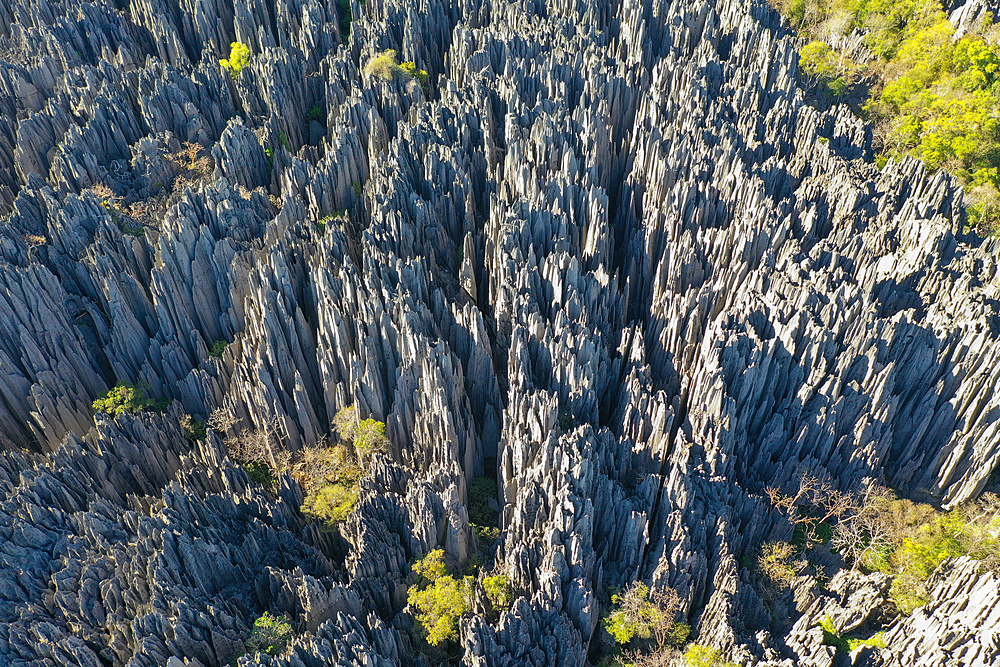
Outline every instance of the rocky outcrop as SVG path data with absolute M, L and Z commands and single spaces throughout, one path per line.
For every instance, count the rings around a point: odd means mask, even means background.
M 816 632 L 824 613 L 846 628 L 868 628 L 881 580 L 850 576 L 798 596 L 789 628 L 772 618 L 744 566 L 766 539 L 788 539 L 790 529 L 765 501 L 764 488 L 788 486 L 805 467 L 844 491 L 869 478 L 948 508 L 985 490 L 1000 459 L 998 241 L 965 236 L 960 190 L 913 160 L 874 167 L 870 129 L 843 107 L 817 111 L 802 91 L 794 39 L 768 4 L 720 0 L 455 0 L 350 2 L 350 36 L 341 33 L 344 5 L 333 0 L 132 0 L 17 1 L 0 7 L 0 625 L 0 662 L 16 665 L 221 665 L 240 654 L 254 618 L 266 610 L 289 613 L 299 634 L 286 655 L 241 657 L 239 665 L 424 664 L 405 607 L 411 560 L 439 547 L 458 565 L 477 556 L 467 508 L 471 480 L 496 473 L 502 532 L 493 570 L 510 576 L 517 601 L 497 617 L 463 619 L 459 646 L 464 663 L 478 665 L 585 665 L 596 656 L 609 589 L 637 580 L 677 590 L 698 638 L 747 665 L 947 665 L 956 655 L 985 666 L 996 659 L 985 630 L 995 625 L 996 582 L 964 561 L 944 565 L 929 605 L 885 631 L 891 649 L 837 656 Z M 336 534 L 322 532 L 299 513 L 303 490 L 287 475 L 271 496 L 228 459 L 217 435 L 193 444 L 177 424 L 184 413 L 202 419 L 224 406 L 243 428 L 273 428 L 290 452 L 321 442 L 339 408 L 386 422 L 390 449 L 368 465 L 356 510 Z M 90 403 L 119 381 L 174 402 L 165 415 L 95 416 Z M 428 85 L 365 75 L 369 57 L 391 47 L 429 74 Z M 217 66 L 237 39 L 251 47 L 251 62 L 236 76 Z M 192 163 L 192 142 L 211 160 Z

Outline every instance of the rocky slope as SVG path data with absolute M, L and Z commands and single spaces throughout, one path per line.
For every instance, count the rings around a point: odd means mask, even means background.
M 243 657 L 239 665 L 424 665 L 402 615 L 412 559 L 439 547 L 460 564 L 471 556 L 466 493 L 473 477 L 497 470 L 502 536 L 496 568 L 510 573 L 518 599 L 495 624 L 479 617 L 463 620 L 460 645 L 467 665 L 584 665 L 599 652 L 598 622 L 610 588 L 638 579 L 677 590 L 698 638 L 744 665 L 994 665 L 1000 660 L 997 581 L 966 562 L 948 564 L 928 605 L 888 628 L 889 648 L 836 656 L 815 626 L 833 608 L 844 628 L 864 625 L 876 581 L 849 576 L 803 602 L 791 632 L 768 613 L 744 565 L 763 541 L 791 534 L 762 493 L 808 469 L 845 490 L 873 477 L 907 495 L 951 506 L 980 494 L 1000 461 L 1000 244 L 964 236 L 956 186 L 912 161 L 875 169 L 867 126 L 840 107 L 818 112 L 802 94 L 794 41 L 768 4 L 724 0 L 352 0 L 349 36 L 335 0 L 15 0 L 0 7 L 0 663 L 12 665 L 221 665 L 239 653 L 254 618 L 267 609 L 289 612 L 302 633 L 285 657 Z M 303 492 L 290 476 L 269 496 L 227 457 L 218 435 L 189 442 L 177 420 L 225 406 L 247 429 L 275 424 L 292 452 L 321 440 L 339 408 L 351 404 L 386 425 L 392 446 L 372 467 L 340 539 L 319 531 L 298 512 Z M 118 381 L 147 384 L 151 395 L 174 400 L 167 413 L 96 417 L 90 403 Z M 368 77 L 363 64 L 387 47 L 429 72 L 430 85 Z M 217 64 L 237 39 L 252 50 L 250 64 L 233 79 Z M 199 162 L 182 154 L 188 142 L 204 146 Z M 220 359 L 207 353 L 217 339 L 230 342 Z

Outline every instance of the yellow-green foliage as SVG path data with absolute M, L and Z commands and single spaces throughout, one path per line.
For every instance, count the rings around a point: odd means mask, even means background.
M 401 73 L 402 71 L 398 63 L 397 53 L 394 49 L 389 49 L 373 57 L 366 65 L 364 71 L 367 76 L 376 76 L 385 80 L 391 80 Z
M 502 611 L 510 607 L 513 602 L 513 593 L 509 579 L 506 575 L 486 576 L 483 581 L 483 588 L 492 605 L 496 611 Z
M 358 482 L 364 474 L 354 459 L 349 449 L 341 444 L 331 447 L 306 449 L 303 453 L 302 458 L 293 468 L 293 474 L 306 491 L 306 496 L 301 507 L 302 512 L 307 516 L 319 520 L 328 528 L 332 528 L 346 520 L 356 504 L 359 488 Z
M 849 653 L 862 646 L 867 646 L 875 648 L 886 648 L 887 646 L 883 638 L 883 633 L 880 632 L 869 638 L 842 637 L 831 618 L 827 615 L 820 623 L 820 627 L 823 633 L 823 644 L 836 647 L 847 653 Z
M 239 75 L 244 67 L 249 63 L 250 55 L 250 50 L 246 45 L 234 41 L 231 45 L 231 50 L 230 57 L 219 61 L 220 65 L 234 78 Z
M 618 609 L 607 615 L 603 620 L 605 628 L 615 639 L 618 644 L 626 644 L 636 637 L 647 639 L 652 637 L 653 627 L 658 620 L 659 614 L 655 606 L 648 601 L 649 587 L 640 582 L 631 589 L 623 593 L 616 593 L 612 595 L 611 601 Z
M 847 34 L 856 28 L 864 31 L 866 44 L 877 57 L 867 68 L 881 79 L 882 87 L 874 86 L 864 111 L 875 121 L 885 152 L 880 161 L 911 155 L 923 161 L 931 170 L 946 169 L 965 186 L 970 204 L 966 212 L 970 226 L 982 233 L 1000 230 L 1000 178 L 996 169 L 1000 158 L 1000 50 L 995 29 L 987 23 L 978 34 L 968 34 L 957 40 L 940 0 L 775 0 L 782 12 L 809 42 L 802 50 L 800 64 L 803 73 L 818 78 L 834 93 L 845 90 L 855 68 L 820 39 L 832 34 Z
M 302 510 L 306 515 L 319 519 L 329 526 L 333 526 L 345 521 L 352 511 L 357 500 L 358 492 L 358 485 L 332 484 L 321 488 L 317 492 L 307 495 L 302 506 Z
M 823 41 L 815 40 L 803 47 L 800 53 L 800 67 L 805 74 L 816 79 L 825 86 L 829 93 L 835 97 L 843 95 L 848 85 L 846 77 L 850 75 L 851 64 L 840 57 Z
M 385 434 L 385 424 L 373 419 L 366 419 L 359 423 L 355 432 L 353 443 L 356 449 L 361 453 L 380 452 L 384 452 L 388 444 L 388 440 Z
M 884 649 L 888 647 L 884 639 L 884 632 L 879 632 L 867 639 L 849 638 L 846 640 L 847 644 L 847 652 L 851 652 L 862 646 L 867 646 L 875 648 Z
M 732 663 L 724 660 L 720 651 L 709 646 L 697 644 L 690 644 L 683 654 L 684 664 L 688 667 L 737 667 Z
M 415 616 L 421 630 L 429 644 L 436 645 L 458 638 L 458 622 L 460 618 L 471 611 L 474 580 L 471 576 L 456 578 L 448 574 L 443 550 L 438 549 L 431 552 L 412 566 L 413 571 L 422 579 L 422 583 L 411 586 L 408 591 L 408 604 L 416 609 Z
M 658 646 L 679 646 L 685 642 L 690 632 L 690 628 L 687 624 L 673 622 L 680 605 L 680 598 L 674 590 L 668 589 L 666 593 L 651 595 L 649 587 L 644 582 L 634 582 L 623 592 L 617 592 L 612 595 L 611 603 L 614 607 L 602 620 L 605 628 L 618 644 L 627 644 L 634 638 L 646 639 L 655 638 Z
M 938 567 L 947 559 L 965 555 L 980 561 L 987 567 L 996 567 L 1000 561 L 1000 499 L 992 494 L 985 494 L 980 501 L 967 504 L 946 512 L 938 512 L 928 505 L 915 504 L 906 500 L 894 500 L 881 509 L 880 521 L 885 522 L 888 547 L 870 553 L 861 563 L 864 567 L 894 575 L 889 595 L 900 611 L 907 614 L 927 601 L 928 597 L 927 581 Z
M 145 388 L 125 383 L 118 383 L 115 387 L 109 390 L 104 396 L 97 399 L 93 402 L 92 407 L 99 412 L 103 412 L 115 416 L 119 415 L 126 411 L 134 413 L 149 410 L 163 412 L 169 404 L 169 399 L 154 400 L 145 398 Z
M 293 630 L 286 616 L 277 616 L 266 612 L 255 620 L 251 635 L 245 644 L 248 653 L 252 654 L 259 651 L 273 655 L 277 655 L 283 651 L 292 637 Z
M 426 92 L 428 87 L 429 75 L 425 70 L 418 69 L 413 61 L 400 64 L 396 50 L 389 49 L 371 58 L 363 70 L 368 77 L 377 77 L 387 81 L 398 79 L 408 80 L 417 79 Z

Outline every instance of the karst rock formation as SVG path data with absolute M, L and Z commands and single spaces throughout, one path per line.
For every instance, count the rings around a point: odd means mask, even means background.
M 745 566 L 764 540 L 789 539 L 792 528 L 769 504 L 764 488 L 788 486 L 804 468 L 846 490 L 868 479 L 946 508 L 981 494 L 1000 461 L 1000 241 L 965 236 L 961 189 L 913 159 L 876 167 L 870 128 L 844 107 L 816 103 L 799 74 L 796 38 L 763 0 L 3 0 L 0 4 L 0 664 L 15 667 L 210 667 L 231 664 L 262 610 L 288 612 L 298 633 L 285 654 L 238 657 L 239 666 L 425 665 L 402 612 L 413 559 L 438 548 L 462 565 L 473 555 L 467 492 L 474 477 L 496 473 L 502 536 L 495 563 L 509 573 L 517 599 L 499 618 L 463 618 L 455 664 L 485 666 L 593 665 L 609 590 L 640 580 L 677 591 L 698 643 L 719 647 L 736 665 L 945 667 L 1000 665 L 998 580 L 964 558 L 935 575 L 930 603 L 886 629 L 887 650 L 835 654 L 816 625 L 828 615 L 845 631 L 869 623 L 883 579 L 844 571 L 822 589 L 803 590 L 791 624 L 770 615 Z M 370 461 L 355 510 L 337 534 L 322 531 L 299 512 L 304 490 L 288 474 L 267 494 L 228 455 L 219 432 L 193 442 L 178 422 L 224 408 L 246 429 L 274 428 L 291 453 L 322 441 L 340 407 L 350 405 L 387 426 L 390 448 Z M 148 387 L 149 396 L 173 400 L 167 411 L 97 415 L 91 404 L 119 381 Z M 388 48 L 428 73 L 427 83 L 366 73 L 365 63 Z M 251 60 L 237 76 L 219 67 L 235 40 L 250 47 Z M 208 354 L 217 339 L 229 342 L 220 356 Z

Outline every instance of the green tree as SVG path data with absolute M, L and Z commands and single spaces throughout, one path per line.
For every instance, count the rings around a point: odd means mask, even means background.
M 458 623 L 460 618 L 470 612 L 473 595 L 474 579 L 470 576 L 457 578 L 447 573 L 443 550 L 438 549 L 431 552 L 413 564 L 412 571 L 421 578 L 422 582 L 411 586 L 408 591 L 408 604 L 416 610 L 415 617 L 422 633 L 429 644 L 437 646 L 449 640 L 456 640 L 459 635 Z
M 219 61 L 221 67 L 227 71 L 234 78 L 239 76 L 244 67 L 248 65 L 250 58 L 250 49 L 245 45 L 238 42 L 232 42 L 230 57 Z
M 735 664 L 724 660 L 720 651 L 709 646 L 697 644 L 690 644 L 683 654 L 684 664 L 688 667 L 736 667 Z
M 494 609 L 499 612 L 508 609 L 514 600 L 514 597 L 509 578 L 505 575 L 500 575 L 488 576 L 483 579 L 483 588 Z
M 145 397 L 145 386 L 137 387 L 131 384 L 119 383 L 103 396 L 93 402 L 92 407 L 99 412 L 117 416 L 125 412 L 137 413 L 143 411 L 151 411 L 164 412 L 169 404 L 169 399 L 163 399 L 153 400 Z
M 370 77 L 376 77 L 388 81 L 396 79 L 408 80 L 415 79 L 420 83 L 426 94 L 429 93 L 429 76 L 427 72 L 416 67 L 414 62 L 399 63 L 396 50 L 389 49 L 372 57 L 364 68 L 364 73 Z
M 614 608 L 602 619 L 605 628 L 619 644 L 627 644 L 635 638 L 644 639 L 655 638 L 658 646 L 679 646 L 685 642 L 690 632 L 690 627 L 685 624 L 675 622 L 675 617 L 680 606 L 679 596 L 672 588 L 663 593 L 651 593 L 649 587 L 641 581 L 635 581 L 624 592 L 612 594 L 612 601 Z
M 283 652 L 293 635 L 293 630 L 288 617 L 275 615 L 266 612 L 255 620 L 252 632 L 245 644 L 248 653 L 264 652 L 270 655 L 276 655 Z

